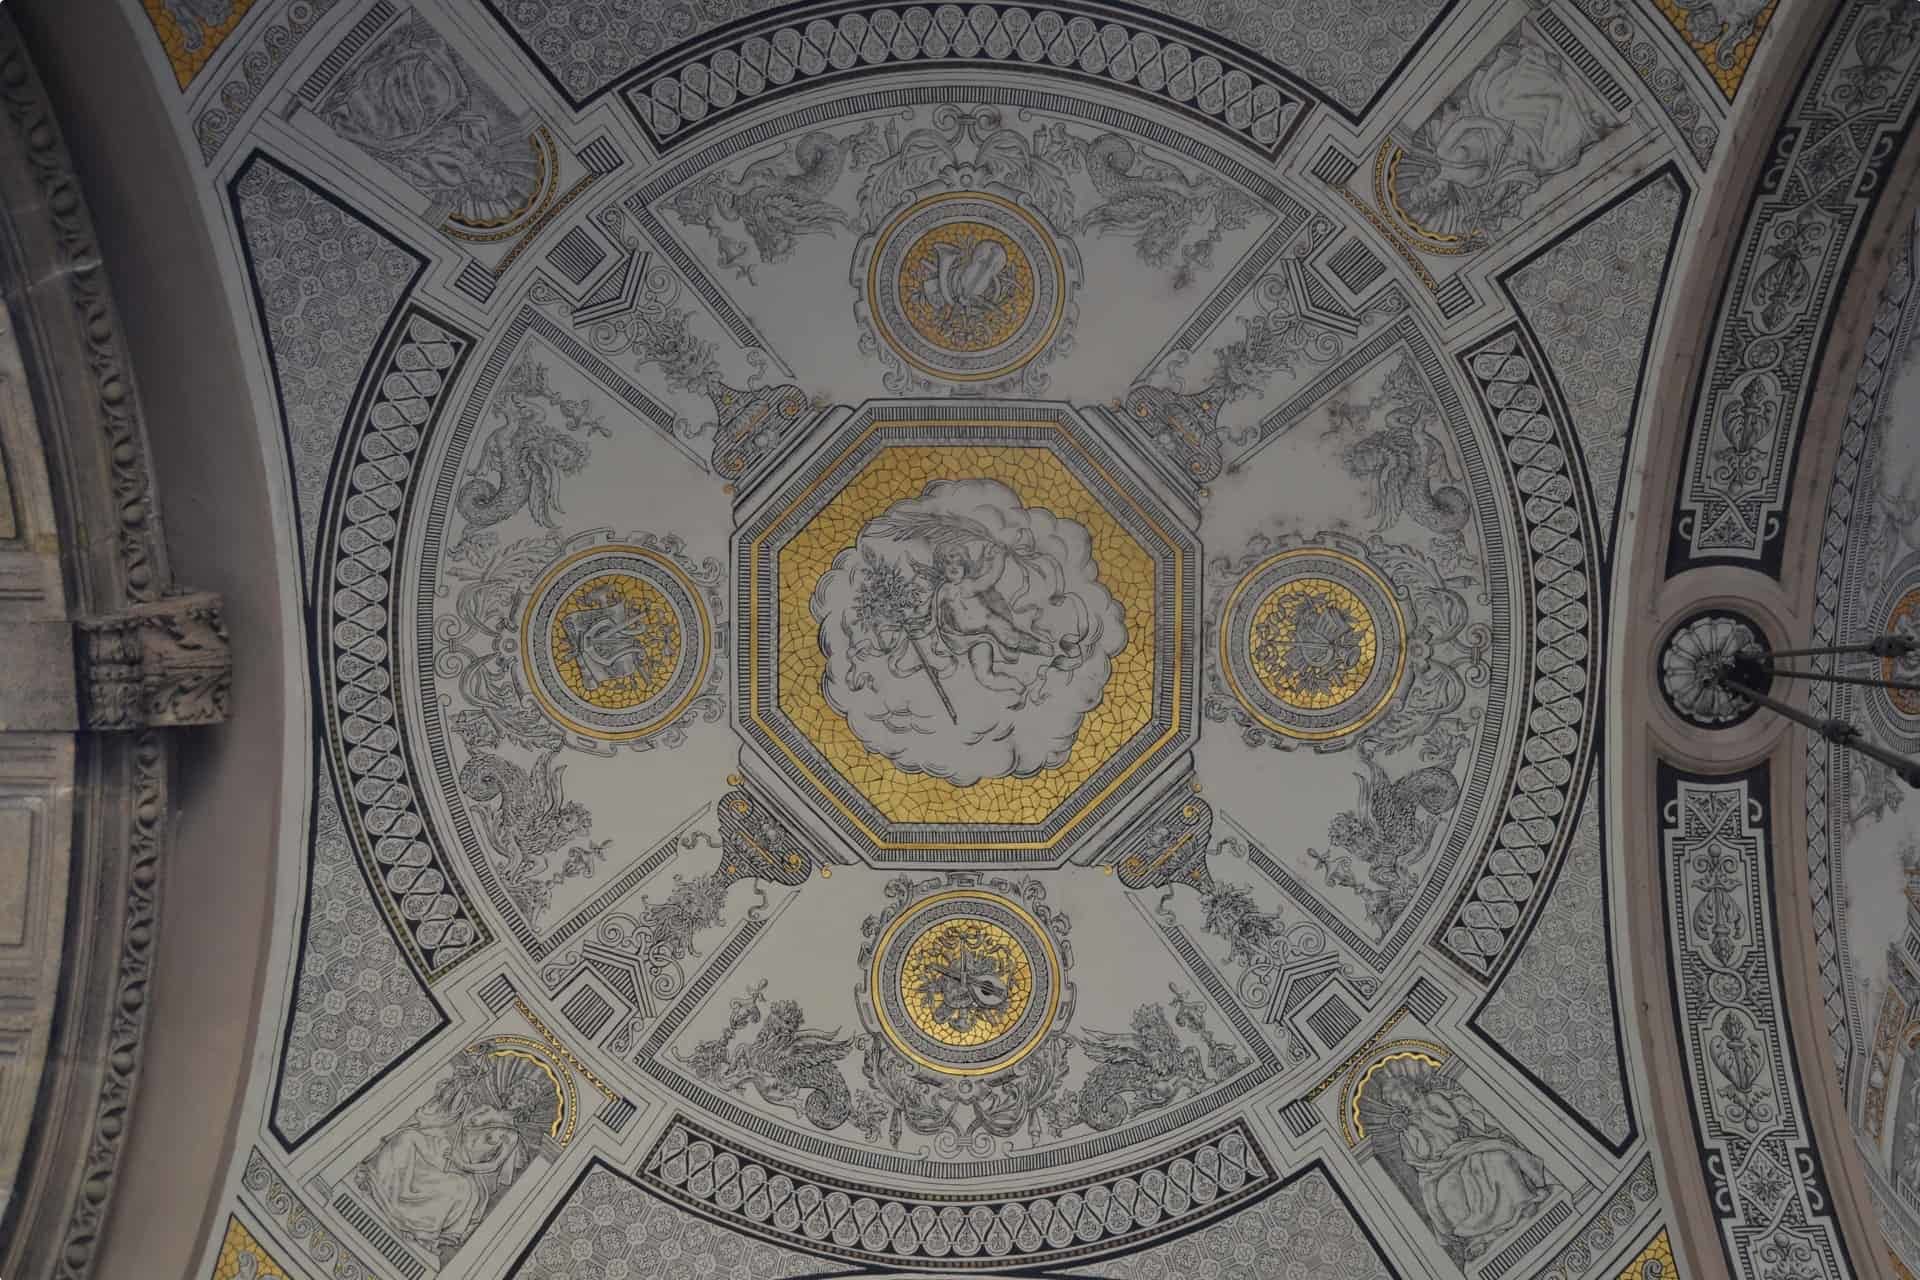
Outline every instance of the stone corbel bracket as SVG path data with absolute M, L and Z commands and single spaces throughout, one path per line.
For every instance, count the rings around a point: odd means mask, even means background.
M 137 604 L 117 614 L 80 620 L 76 623 L 82 720 L 84 729 L 113 731 L 219 723 L 227 719 L 232 672 L 231 652 L 219 595 L 201 592 L 170 596 L 154 602 Z

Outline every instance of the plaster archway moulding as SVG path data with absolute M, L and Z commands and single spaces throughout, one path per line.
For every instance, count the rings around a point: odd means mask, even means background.
M 1809 842 L 1809 735 L 1765 711 L 1708 728 L 1683 716 L 1661 689 L 1685 633 L 1707 614 L 1738 614 L 1775 648 L 1839 642 L 1816 632 L 1823 610 L 1822 553 L 1831 532 L 1826 500 L 1842 458 L 1841 440 L 1890 261 L 1906 238 L 1920 184 L 1920 153 L 1910 134 L 1919 93 L 1910 45 L 1885 39 L 1890 12 L 1845 7 L 1827 15 L 1805 11 L 1766 52 L 1794 92 L 1780 97 L 1777 127 L 1748 129 L 1751 145 L 1721 158 L 1690 273 L 1681 280 L 1668 359 L 1660 375 L 1627 578 L 1643 583 L 1642 607 L 1624 618 L 1626 670 L 1621 798 L 1647 855 L 1627 867 L 1637 953 L 1661 958 L 1638 977 L 1644 1031 L 1655 1048 L 1653 1068 L 1673 1184 L 1725 1204 L 1749 1204 L 1742 1168 L 1765 1165 L 1764 1141 L 1743 1141 L 1723 1120 L 1726 1063 L 1771 1036 L 1752 1057 L 1758 1075 L 1771 1070 L 1790 1095 L 1770 1098 L 1804 1205 L 1808 1240 L 1825 1233 L 1856 1274 L 1906 1274 L 1875 1206 L 1885 1195 L 1861 1161 L 1852 1132 L 1853 1094 L 1867 1047 L 1848 1048 L 1835 919 L 1842 910 L 1838 878 Z M 1770 1240 L 1766 1232 L 1726 1223 L 1718 1250 L 1696 1239 L 1696 1269 L 1746 1275 Z M 1814 160 L 1840 124 L 1865 125 L 1851 169 L 1822 186 Z M 1698 931 L 1713 897 L 1743 914 L 1733 935 L 1713 939 Z M 1810 221 L 1819 223 L 1802 256 L 1771 251 Z M 1870 94 L 1846 98 L 1841 86 L 1864 75 L 1878 79 Z M 1779 685 L 1771 692 L 1806 706 L 1806 689 Z M 1770 364 L 1769 342 L 1803 354 Z
M 225 719 L 231 667 L 219 596 L 177 590 L 169 572 L 136 390 L 87 208 L 46 95 L 11 20 L 0 14 L 0 97 L 6 141 L 0 148 L 0 501 L 0 833 L 0 884 L 8 918 L 0 932 L 0 1042 L 8 1050 L 0 1090 L 0 1183 L 9 1187 L 0 1227 L 0 1273 L 69 1278 L 91 1273 L 138 1090 L 163 867 L 169 845 L 175 728 Z

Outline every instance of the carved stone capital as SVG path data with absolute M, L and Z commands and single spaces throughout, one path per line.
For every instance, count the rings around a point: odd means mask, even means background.
M 178 726 L 217 723 L 227 719 L 232 663 L 219 595 L 193 592 L 135 605 L 120 613 L 78 621 L 84 728 L 99 730 L 128 730 L 151 726 Z

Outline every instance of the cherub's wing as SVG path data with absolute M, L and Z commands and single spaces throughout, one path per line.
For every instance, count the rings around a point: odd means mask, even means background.
M 984 540 L 995 541 L 995 535 L 984 524 L 970 518 L 942 512 L 916 512 L 912 513 L 889 513 L 869 522 L 866 531 L 901 541 L 921 541 L 938 550 Z

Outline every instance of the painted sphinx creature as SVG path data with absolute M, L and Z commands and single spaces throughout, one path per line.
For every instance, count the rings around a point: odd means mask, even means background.
M 1628 117 L 1614 110 L 1528 20 L 1522 22 L 1416 127 L 1394 137 L 1400 153 L 1391 180 L 1391 198 L 1399 213 L 1426 237 L 1469 242 L 1496 235 L 1521 218 L 1531 197 L 1551 178 L 1572 169 L 1592 147 L 1627 122 Z
M 543 163 L 528 123 L 517 117 L 424 19 L 413 13 L 402 19 L 341 77 L 318 106 L 319 114 L 340 137 L 357 146 L 430 201 L 434 208 L 472 227 L 502 225 L 525 213 L 539 197 Z
M 496 1049 L 488 1051 L 477 1046 L 459 1057 L 428 1099 L 349 1173 L 347 1181 L 379 1220 L 399 1237 L 437 1257 L 442 1264 L 463 1244 L 536 1158 L 549 1153 L 562 1105 L 552 1068 L 525 1051 Z
M 1532 1219 L 1560 1188 L 1542 1160 L 1519 1143 L 1462 1085 L 1418 1060 L 1389 1061 L 1374 1071 L 1361 1099 L 1359 1114 L 1383 1167 L 1458 1266 L 1480 1257 L 1511 1231 Z
M 842 552 L 816 586 L 811 605 L 828 662 L 822 690 L 865 746 L 911 772 L 927 772 L 969 786 L 983 777 L 1026 776 L 1065 762 L 1084 716 L 1098 705 L 1115 656 L 1127 642 L 1123 611 L 1099 580 L 1087 530 L 1077 522 L 1022 503 L 1017 494 L 997 481 L 934 481 L 918 498 L 901 501 L 863 526 L 855 546 Z

